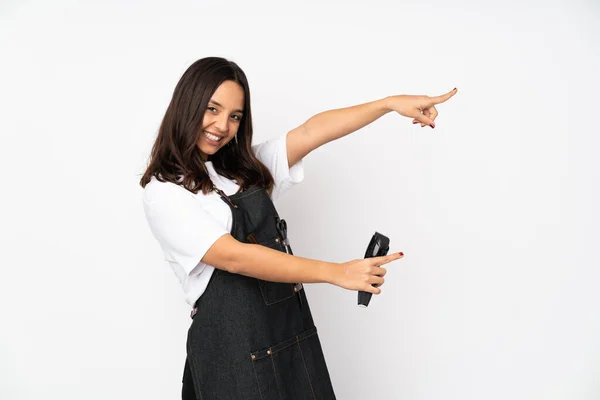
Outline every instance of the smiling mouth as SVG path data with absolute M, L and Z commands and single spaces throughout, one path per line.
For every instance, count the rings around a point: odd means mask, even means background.
M 215 142 L 218 142 L 224 138 L 220 136 L 218 136 L 208 132 L 204 132 L 204 136 L 209 139 Z

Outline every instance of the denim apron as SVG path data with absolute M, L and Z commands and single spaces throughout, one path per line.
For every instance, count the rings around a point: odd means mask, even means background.
M 215 269 L 206 290 L 196 303 L 187 340 L 187 358 L 184 371 L 182 399 L 223 400 L 279 400 L 336 399 L 317 332 L 302 284 L 270 282 Z M 281 220 L 267 192 L 263 188 L 256 187 L 228 196 L 216 188 L 220 196 L 231 208 L 233 219 L 231 233 L 238 241 L 257 244 L 279 251 L 291 253 L 287 237 L 285 221 Z

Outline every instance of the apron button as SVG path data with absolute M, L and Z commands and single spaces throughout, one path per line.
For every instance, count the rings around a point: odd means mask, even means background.
M 273 354 L 272 353 L 270 348 L 268 351 L 267 349 L 267 354 L 269 355 Z
M 251 355 L 251 359 L 254 360 L 256 359 L 256 355 L 252 354 Z
M 278 244 L 280 241 L 279 237 L 278 236 L 276 239 L 275 237 L 275 240 Z

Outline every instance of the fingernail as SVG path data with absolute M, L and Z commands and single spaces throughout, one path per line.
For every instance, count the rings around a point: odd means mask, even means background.
M 435 128 L 435 124 L 432 123 L 430 126 L 432 129 Z
M 414 121 L 411 123 L 415 124 L 420 123 L 418 121 Z
M 453 90 L 457 90 L 456 86 Z
M 404 256 L 404 253 L 403 252 L 399 252 L 400 257 L 401 256 Z

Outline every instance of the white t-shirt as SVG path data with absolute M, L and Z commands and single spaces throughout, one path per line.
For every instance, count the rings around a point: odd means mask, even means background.
M 215 192 L 194 194 L 182 187 L 170 182 L 160 182 L 155 177 L 145 187 L 143 195 L 144 210 L 150 229 L 162 248 L 165 258 L 182 285 L 186 302 L 193 306 L 195 302 L 204 292 L 215 268 L 200 261 L 215 241 L 225 234 L 230 233 L 232 224 L 232 214 L 230 208 Z M 303 161 L 301 160 L 289 169 L 288 164 L 286 142 L 287 134 L 252 146 L 253 153 L 272 173 L 275 183 L 271 198 L 275 200 L 291 187 L 303 181 L 304 177 Z M 235 182 L 217 174 L 211 161 L 205 163 L 212 182 L 229 196 L 236 193 L 239 187 Z

